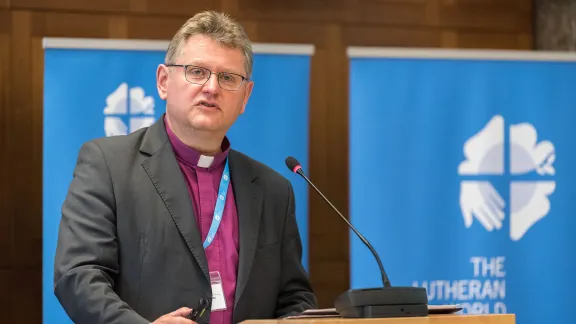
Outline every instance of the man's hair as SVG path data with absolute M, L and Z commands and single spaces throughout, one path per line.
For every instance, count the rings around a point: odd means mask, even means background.
M 252 72 L 253 58 L 253 54 L 251 42 L 248 37 L 242 26 L 227 14 L 213 11 L 205 11 L 195 15 L 184 23 L 171 40 L 166 53 L 165 64 L 174 64 L 177 57 L 181 54 L 184 43 L 191 37 L 195 35 L 204 35 L 210 37 L 216 42 L 231 48 L 240 48 L 244 54 L 245 60 L 244 66 L 249 79 Z

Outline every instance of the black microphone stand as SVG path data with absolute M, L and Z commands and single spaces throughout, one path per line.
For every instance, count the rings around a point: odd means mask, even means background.
M 346 223 L 369 249 L 374 256 L 380 269 L 383 284 L 383 288 L 350 289 L 336 298 L 335 303 L 335 307 L 338 313 L 344 318 L 378 318 L 401 317 L 417 317 L 428 316 L 428 300 L 425 288 L 417 287 L 392 287 L 379 257 L 377 253 L 373 247 L 339 211 L 306 176 L 296 159 L 290 157 L 286 159 L 286 163 L 289 169 L 303 177 L 307 182 L 330 206 Z

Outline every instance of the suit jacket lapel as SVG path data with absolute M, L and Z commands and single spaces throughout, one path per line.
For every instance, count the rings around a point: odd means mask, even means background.
M 257 175 L 245 161 L 246 158 L 232 149 L 229 153 L 229 164 L 233 189 L 237 207 L 239 228 L 239 244 L 240 248 L 239 257 L 238 273 L 235 297 L 235 307 L 245 288 L 249 278 L 256 248 L 259 229 L 263 199 L 263 193 L 256 181 Z
M 181 171 L 166 133 L 163 117 L 148 129 L 144 137 L 140 150 L 145 153 L 152 155 L 143 161 L 142 165 L 164 203 L 176 226 L 184 239 L 207 279 L 209 280 L 208 264 L 196 221 L 192 204 L 184 177 Z

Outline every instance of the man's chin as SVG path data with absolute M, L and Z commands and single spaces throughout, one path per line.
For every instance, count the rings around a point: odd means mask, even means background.
M 203 120 L 199 121 L 197 120 L 194 120 L 190 121 L 189 126 L 193 129 L 197 131 L 210 132 L 214 132 L 218 130 L 219 129 L 217 123 L 209 121 Z

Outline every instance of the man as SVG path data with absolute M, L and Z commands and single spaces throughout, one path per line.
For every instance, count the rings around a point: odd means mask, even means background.
M 232 149 L 225 133 L 244 110 L 253 88 L 251 43 L 241 26 L 222 13 L 205 12 L 196 15 L 184 24 L 170 43 L 165 62 L 157 69 L 157 88 L 161 98 L 166 101 L 166 114 L 152 126 L 125 136 L 111 137 L 89 141 L 82 146 L 68 195 L 63 206 L 55 262 L 55 294 L 72 320 L 77 323 L 135 324 L 154 323 L 193 323 L 187 317 L 202 297 L 213 303 L 197 321 L 215 323 L 237 323 L 247 319 L 284 317 L 316 306 L 316 300 L 301 261 L 301 244 L 296 222 L 293 189 L 288 181 L 270 168 Z

